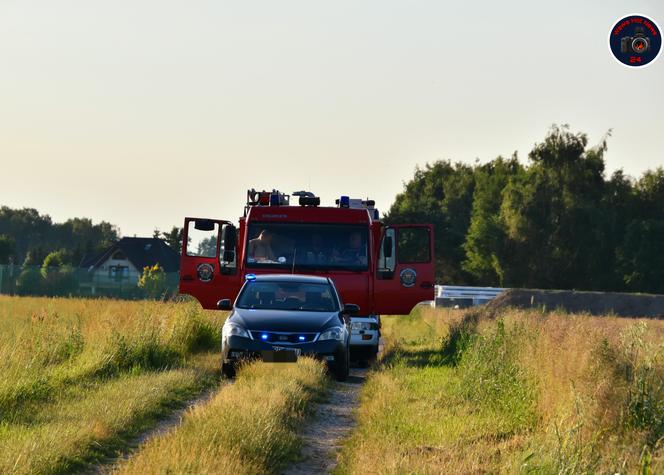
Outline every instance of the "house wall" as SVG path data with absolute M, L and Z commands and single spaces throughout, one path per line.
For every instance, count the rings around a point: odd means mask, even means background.
M 136 285 L 141 274 L 128 259 L 115 259 L 111 257 L 94 270 L 93 281 L 94 283 L 103 285 L 106 284 L 134 286 Z M 111 267 L 128 267 L 128 274 L 121 277 L 115 277 L 111 275 Z

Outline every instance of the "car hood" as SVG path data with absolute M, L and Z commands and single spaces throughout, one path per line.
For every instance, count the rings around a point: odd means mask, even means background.
M 297 332 L 320 332 L 328 328 L 342 325 L 338 312 L 320 312 L 277 310 L 253 309 L 243 309 L 235 308 L 227 321 L 239 324 L 247 330 L 254 331 Z

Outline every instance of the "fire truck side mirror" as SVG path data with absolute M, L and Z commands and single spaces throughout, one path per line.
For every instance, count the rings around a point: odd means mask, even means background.
M 223 249 L 227 251 L 234 250 L 236 246 L 237 242 L 237 235 L 235 226 L 231 225 L 225 225 L 222 229 L 222 235 Z
M 215 229 L 215 223 L 213 220 L 205 219 L 196 219 L 194 222 L 194 227 L 196 230 L 205 231 L 214 231 Z
M 391 236 L 385 236 L 383 242 L 383 255 L 386 259 L 392 257 L 393 242 Z

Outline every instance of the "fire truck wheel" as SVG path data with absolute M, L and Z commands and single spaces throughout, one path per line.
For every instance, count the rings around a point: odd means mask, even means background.
M 235 378 L 236 374 L 236 367 L 234 363 L 222 363 L 222 369 L 221 367 L 222 376 L 227 379 L 231 379 Z

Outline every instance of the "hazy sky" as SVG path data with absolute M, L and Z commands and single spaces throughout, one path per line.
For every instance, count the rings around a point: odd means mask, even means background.
M 574 131 L 586 131 L 594 144 L 612 127 L 607 158 L 609 172 L 619 168 L 636 177 L 645 169 L 664 165 L 664 54 L 643 70 L 631 70 L 617 63 L 608 51 L 608 34 L 613 22 L 628 13 L 646 14 L 664 28 L 663 1 L 488 1 L 484 2 L 402 1 L 132 1 L 0 0 L 0 204 L 16 207 L 34 207 L 60 221 L 77 215 L 118 224 L 124 235 L 150 235 L 154 227 L 165 229 L 182 222 L 184 215 L 236 219 L 241 214 L 246 188 L 312 189 L 329 204 L 340 194 L 376 199 L 378 209 L 387 209 L 416 166 L 440 159 L 469 162 L 485 161 L 517 151 L 524 162 L 534 142 L 542 140 L 551 123 L 569 123 Z

